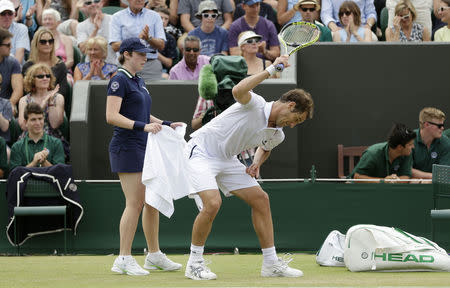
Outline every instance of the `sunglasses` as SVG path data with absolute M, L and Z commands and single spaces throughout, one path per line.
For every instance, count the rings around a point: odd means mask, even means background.
M 4 11 L 0 13 L 1 16 L 13 16 L 14 14 L 14 12 L 7 10 L 8 11 Z
M 247 44 L 252 44 L 260 42 L 260 39 L 254 38 L 250 38 L 252 39 L 248 39 L 244 42 Z
M 1 44 L 0 45 L 0 46 L 4 46 L 10 48 L 11 48 L 11 43 L 3 43 Z
M 43 45 L 49 44 L 53 44 L 54 43 L 54 39 L 47 39 L 49 40 L 45 39 L 41 39 L 40 38 L 39 43 Z
M 438 12 L 443 12 L 448 9 L 450 9 L 450 7 L 439 7 L 438 10 Z
M 428 121 L 426 122 L 428 123 L 435 126 L 439 129 L 444 128 L 444 124 L 440 124 Z
M 406 20 L 410 18 L 410 14 L 405 15 L 401 16 L 400 16 L 402 20 Z
M 200 50 L 201 49 L 197 48 L 186 47 L 185 50 L 187 52 L 191 52 L 191 51 L 195 52 L 199 52 Z
M 340 11 L 338 15 L 340 16 L 338 17 L 342 17 L 345 13 L 346 16 L 349 16 L 353 13 L 351 11 L 347 11 L 343 12 L 345 11 Z
M 51 78 L 51 75 L 49 74 L 37 74 L 39 75 L 35 75 L 34 77 L 40 79 L 44 79 L 44 77 L 47 78 Z
M 305 12 L 310 11 L 308 12 L 313 12 L 317 9 L 313 8 L 301 8 L 302 11 Z
M 98 4 L 100 1 L 101 0 L 94 0 L 92 1 L 88 1 L 84 2 L 85 7 L 86 6 L 89 6 L 93 4 L 94 3 Z
M 208 18 L 212 18 L 213 19 L 217 18 L 218 14 L 216 13 L 211 13 L 213 14 L 207 13 L 202 13 L 202 17 L 206 19 Z

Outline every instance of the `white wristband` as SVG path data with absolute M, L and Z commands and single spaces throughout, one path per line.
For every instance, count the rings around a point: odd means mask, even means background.
M 268 66 L 265 70 L 266 71 L 269 73 L 269 76 L 273 76 L 277 71 L 274 65 L 272 65 Z

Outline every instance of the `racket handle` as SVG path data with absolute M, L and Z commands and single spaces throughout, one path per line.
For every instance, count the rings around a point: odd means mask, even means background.
M 278 63 L 275 67 L 275 68 L 278 72 L 282 72 L 284 70 L 284 66 L 281 62 L 279 65 Z

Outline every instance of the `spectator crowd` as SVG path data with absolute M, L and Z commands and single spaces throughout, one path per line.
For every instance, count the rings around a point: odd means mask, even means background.
M 80 80 L 108 80 L 116 74 L 118 67 L 118 51 L 123 40 L 132 37 L 139 37 L 148 48 L 147 61 L 140 75 L 146 81 L 163 79 L 176 80 L 197 80 L 202 67 L 209 63 L 210 57 L 216 54 L 243 56 L 248 66 L 248 75 L 253 75 L 265 69 L 281 54 L 278 32 L 286 24 L 297 21 L 306 21 L 316 24 L 321 32 L 319 42 L 372 42 L 377 41 L 410 42 L 434 41 L 439 42 L 450 42 L 450 0 L 213 0 L 127 0 L 0 0 L 0 151 L 0 176 L 6 177 L 10 165 L 39 166 L 70 161 L 68 123 L 70 118 L 73 84 Z M 200 98 L 193 118 L 198 120 L 212 103 Z M 53 143 L 57 149 L 44 150 L 47 143 Z M 55 144 L 57 140 L 61 142 L 61 149 Z M 19 162 L 16 153 L 21 153 Z

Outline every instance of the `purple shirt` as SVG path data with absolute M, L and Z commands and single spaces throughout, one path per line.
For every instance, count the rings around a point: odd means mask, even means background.
M 194 71 L 193 71 L 186 65 L 185 58 L 184 58 L 171 69 L 169 79 L 172 80 L 198 80 L 199 74 L 201 69 L 204 65 L 209 64 L 210 57 L 209 57 L 205 55 L 199 55 L 198 59 L 197 60 L 197 65 Z
M 238 38 L 240 33 L 251 30 L 258 34 L 262 36 L 262 41 L 266 41 L 266 49 L 270 49 L 271 46 L 279 46 L 279 42 L 275 25 L 271 21 L 266 19 L 260 16 L 258 22 L 255 27 L 256 28 L 251 28 L 247 23 L 244 18 L 246 16 L 242 16 L 233 22 L 230 27 L 228 35 L 228 44 L 229 48 L 238 47 Z

